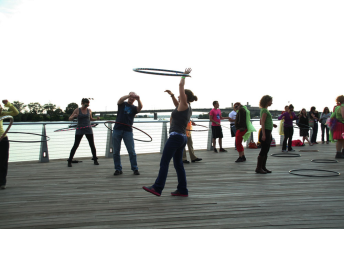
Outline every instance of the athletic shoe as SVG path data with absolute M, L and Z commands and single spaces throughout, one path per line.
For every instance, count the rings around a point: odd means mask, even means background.
M 183 163 L 187 164 L 191 163 L 187 160 L 183 160 Z
M 114 174 L 114 176 L 122 174 L 122 171 L 116 170 Z
M 177 190 L 173 192 L 171 192 L 172 197 L 173 196 L 179 196 L 184 197 L 188 197 L 188 194 L 182 194 Z
M 246 161 L 246 158 L 244 154 L 242 157 L 241 157 L 243 161 Z
M 220 152 L 226 152 L 228 151 L 222 148 L 220 148 Z
M 193 163 L 197 161 L 201 161 L 203 159 L 201 158 L 197 158 L 194 160 L 192 160 Z
M 342 152 L 337 152 L 336 157 L 335 155 L 336 160 L 337 158 L 344 159 L 344 156 Z
M 99 165 L 98 161 L 96 160 L 94 160 L 94 165 Z
M 217 153 L 218 153 L 217 149 L 215 148 L 214 147 L 214 152 Z
M 1 185 L 0 188 L 2 190 L 6 189 L 6 185 Z
M 236 163 L 240 162 L 244 162 L 244 160 L 240 157 L 234 162 L 238 162 Z
M 286 150 L 282 150 L 282 152 L 289 152 Z
M 157 196 L 161 196 L 161 194 L 155 191 L 155 189 L 151 186 L 152 187 L 147 187 L 143 186 L 142 188 L 146 191 L 153 194 Z
M 293 149 L 291 150 L 287 150 L 290 152 L 295 152 L 295 150 Z
M 134 173 L 134 175 L 140 175 L 140 174 L 138 170 L 135 170 Z

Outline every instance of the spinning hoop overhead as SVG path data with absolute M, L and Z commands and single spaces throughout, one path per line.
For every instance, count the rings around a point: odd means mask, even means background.
M 13 123 L 13 117 L 11 116 L 2 116 L 4 117 L 0 117 L 0 121 L 7 119 L 10 119 L 10 123 L 9 125 L 5 131 L 0 137 L 0 142 L 8 132 L 10 129 Z
M 134 68 L 133 71 L 141 73 L 151 74 L 155 75 L 172 76 L 177 76 L 192 77 L 188 74 L 183 73 L 185 72 L 170 70 L 161 69 L 149 68 Z M 161 72 L 169 72 L 167 73 L 159 73 Z M 150 72 L 152 71 L 159 71 L 157 72 Z
M 118 122 L 114 121 L 108 121 L 104 122 L 104 124 L 109 130 L 114 131 L 105 124 L 110 123 L 114 123 L 123 125 L 128 126 L 137 130 L 145 134 L 151 139 L 150 141 L 146 140 L 135 139 L 135 137 L 133 140 L 144 142 L 152 142 L 152 140 L 153 140 L 151 136 L 142 130 L 133 126 Z
M 74 125 L 69 126 L 71 127 L 66 128 L 58 129 L 53 132 L 71 131 L 74 130 L 87 128 L 90 127 L 95 127 L 99 124 L 97 122 L 96 124 L 92 124 L 89 126 L 82 127 L 78 127 L 77 129 L 76 125 L 77 126 L 76 124 L 74 128 Z

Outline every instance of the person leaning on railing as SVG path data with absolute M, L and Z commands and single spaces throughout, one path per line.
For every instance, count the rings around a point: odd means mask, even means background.
M 0 176 L 0 189 L 6 189 L 6 186 L 7 180 L 6 180 L 8 168 L 9 152 L 9 141 L 7 135 L 3 135 L 5 131 L 3 128 L 3 122 L 1 119 L 0 124 Z M 0 116 L 15 116 L 19 114 L 18 110 L 7 100 L 2 100 L 3 104 L 10 110 L 4 112 L 0 104 Z
M 272 137 L 271 132 L 272 134 L 272 129 L 277 127 L 277 125 L 273 124 L 271 113 L 268 111 L 268 107 L 272 105 L 272 97 L 268 95 L 264 95 L 261 99 L 259 103 L 260 108 L 261 108 L 260 114 L 261 124 L 261 135 L 259 135 L 259 140 L 261 143 L 261 149 L 258 158 L 257 163 L 257 167 L 255 171 L 257 173 L 262 174 L 271 173 L 271 171 L 266 168 L 267 156 L 270 148 Z

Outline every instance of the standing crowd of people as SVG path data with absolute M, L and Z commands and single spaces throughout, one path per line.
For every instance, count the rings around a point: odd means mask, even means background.
M 186 174 L 183 164 L 191 163 L 187 160 L 185 147 L 188 146 L 191 161 L 195 162 L 203 160 L 195 155 L 191 135 L 193 122 L 190 120 L 192 113 L 191 103 L 198 100 L 197 96 L 190 90 L 184 88 L 186 78 L 182 76 L 179 86 L 179 95 L 178 100 L 170 90 L 165 91 L 170 95 L 175 108 L 171 115 L 169 137 L 165 145 L 161 159 L 159 173 L 153 185 L 143 186 L 144 190 L 155 195 L 160 196 L 164 188 L 171 159 L 172 159 L 176 170 L 178 181 L 177 189 L 170 195 L 188 197 Z M 292 147 L 292 140 L 294 132 L 294 120 L 300 129 L 300 135 L 303 139 L 303 145 L 306 139 L 310 146 L 317 143 L 318 122 L 321 124 L 322 136 L 322 143 L 325 143 L 325 132 L 326 134 L 326 143 L 336 141 L 336 158 L 344 159 L 344 95 L 336 97 L 337 104 L 331 114 L 326 106 L 320 117 L 315 107 L 311 107 L 308 115 L 304 107 L 298 115 L 296 115 L 292 104 L 285 106 L 285 110 L 278 118 L 283 126 L 284 140 L 282 144 L 282 152 L 294 151 Z M 129 154 L 129 158 L 134 175 L 140 175 L 138 168 L 132 129 L 135 116 L 141 111 L 143 106 L 139 95 L 133 92 L 118 99 L 118 113 L 112 134 L 113 158 L 115 171 L 113 175 L 117 176 L 123 174 L 120 155 L 121 141 L 123 140 Z M 223 137 L 221 121 L 225 119 L 230 121 L 231 136 L 235 138 L 235 147 L 239 157 L 235 162 L 245 162 L 246 160 L 244 148 L 242 142 L 250 139 L 251 133 L 256 131 L 251 122 L 250 110 L 239 102 L 234 104 L 233 110 L 227 118 L 222 116 L 218 101 L 213 101 L 214 108 L 210 111 L 209 116 L 211 123 L 213 150 L 217 154 L 216 139 L 218 139 L 219 152 L 228 152 L 223 148 L 222 141 Z M 266 166 L 272 139 L 272 130 L 278 126 L 273 123 L 272 116 L 268 109 L 273 103 L 273 97 L 266 95 L 259 100 L 261 129 L 258 137 L 261 144 L 261 149 L 257 159 L 256 173 L 261 174 L 271 173 Z M 97 121 L 92 116 L 92 112 L 89 108 L 90 103 L 89 99 L 82 99 L 80 108 L 76 108 L 68 120 L 77 119 L 77 126 L 74 143 L 68 161 L 68 167 L 72 167 L 73 158 L 84 134 L 89 142 L 93 158 L 94 165 L 99 165 L 95 147 L 91 121 Z M 5 189 L 9 155 L 9 141 L 4 132 L 2 120 L 0 120 L 0 189 Z M 19 114 L 18 110 L 7 100 L 3 100 L 3 104 L 9 109 L 5 112 L 0 105 L 0 116 L 14 116 Z M 191 68 L 185 70 L 185 74 L 190 74 Z M 308 139 L 310 130 L 313 135 Z M 133 105 L 136 100 L 139 106 Z

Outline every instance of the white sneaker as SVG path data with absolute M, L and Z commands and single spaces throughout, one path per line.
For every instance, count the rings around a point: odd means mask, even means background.
M 2 190 L 6 189 L 6 185 L 1 185 L 0 188 Z

